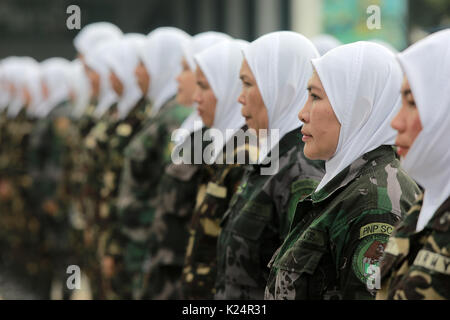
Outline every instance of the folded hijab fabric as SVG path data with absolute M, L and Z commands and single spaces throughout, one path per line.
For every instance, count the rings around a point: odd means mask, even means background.
M 339 173 L 362 155 L 373 150 L 382 145 L 393 145 L 397 134 L 390 126 L 391 121 L 399 109 L 401 104 L 400 88 L 402 79 L 402 73 L 393 53 L 379 44 L 361 41 L 337 47 L 318 59 L 313 59 L 312 63 L 321 81 L 335 114 L 341 126 L 337 148 L 332 158 L 326 161 L 326 173 L 316 190 L 320 190 L 324 186 Z
M 97 22 L 88 25 L 83 28 L 77 35 L 74 39 L 74 45 L 78 52 L 84 55 L 86 55 L 100 45 L 112 41 L 120 39 L 122 36 L 122 31 L 116 26 L 108 22 Z
M 423 129 L 418 135 L 401 164 L 409 175 L 414 179 L 425 189 L 423 203 L 416 228 L 418 232 L 424 228 L 438 208 L 450 195 L 450 80 L 450 28 L 433 34 L 413 45 L 398 55 L 398 60 L 409 82 L 420 117 Z
M 216 129 L 222 138 L 215 137 L 212 133 L 214 150 L 212 159 L 216 159 L 229 139 L 244 125 L 245 120 L 241 114 L 241 106 L 237 100 L 242 89 L 241 81 L 239 81 L 239 74 L 243 59 L 242 51 L 248 46 L 247 42 L 235 40 L 225 40 L 197 54 L 194 58 L 198 66 L 203 72 L 211 87 L 217 100 L 212 128 Z
M 114 47 L 106 58 L 106 62 L 120 80 L 123 86 L 123 92 L 122 96 L 118 98 L 118 107 L 119 119 L 124 119 L 131 110 L 142 97 L 142 92 L 140 88 L 135 74 L 135 70 L 139 63 L 138 51 L 143 45 L 146 38 L 144 35 L 136 34 L 126 34 L 121 41 L 117 41 L 114 45 Z
M 192 38 L 186 33 L 179 29 L 171 27 L 161 27 L 148 34 L 147 38 L 140 51 L 139 56 L 146 68 L 150 76 L 150 84 L 147 96 L 152 103 L 152 108 L 151 115 L 154 116 L 166 102 L 176 94 L 177 90 L 177 85 L 176 78 L 182 69 L 180 62 L 183 54 L 183 47 Z
M 307 100 L 307 83 L 312 74 L 311 59 L 319 57 L 318 53 L 312 42 L 302 35 L 294 32 L 286 31 L 270 33 L 259 38 L 250 44 L 244 51 L 244 56 L 255 78 L 264 103 L 267 109 L 268 121 L 268 132 L 267 141 L 259 137 L 259 162 L 263 163 L 268 154 L 284 135 L 301 125 L 297 115 Z M 279 135 L 272 133 L 273 129 L 279 130 Z

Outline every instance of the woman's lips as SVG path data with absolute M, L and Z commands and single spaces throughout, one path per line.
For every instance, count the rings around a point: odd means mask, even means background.
M 312 137 L 312 136 L 308 134 L 305 132 L 301 131 L 302 135 L 303 135 L 302 137 L 302 141 L 306 142 L 307 141 L 313 138 Z

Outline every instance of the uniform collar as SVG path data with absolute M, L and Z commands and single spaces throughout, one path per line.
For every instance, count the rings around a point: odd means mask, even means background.
M 338 190 L 347 186 L 355 179 L 372 169 L 373 167 L 389 163 L 395 159 L 395 153 L 391 145 L 382 145 L 374 150 L 364 154 L 343 170 L 321 189 L 311 195 L 312 202 L 320 202 L 326 199 Z

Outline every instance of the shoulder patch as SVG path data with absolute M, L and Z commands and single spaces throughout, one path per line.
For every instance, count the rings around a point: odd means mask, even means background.
M 378 234 L 371 237 L 363 239 L 358 246 L 353 254 L 352 265 L 353 270 L 357 278 L 359 278 L 363 283 L 367 285 L 371 276 L 373 277 L 374 272 L 374 268 L 379 268 L 380 260 L 383 254 L 388 241 L 387 236 Z
M 450 257 L 441 255 L 437 253 L 423 249 L 419 251 L 413 264 L 414 266 L 418 266 L 429 270 L 447 275 L 450 275 Z
M 367 236 L 377 234 L 384 234 L 390 236 L 394 230 L 394 226 L 391 225 L 386 223 L 369 223 L 371 224 L 364 225 L 360 230 L 360 235 L 359 239 L 361 239 Z

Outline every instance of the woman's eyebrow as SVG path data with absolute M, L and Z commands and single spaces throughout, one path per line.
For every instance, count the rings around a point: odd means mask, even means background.
M 308 84 L 307 90 L 310 91 L 314 89 L 320 92 L 321 90 L 320 88 L 314 85 L 310 84 L 309 86 Z

